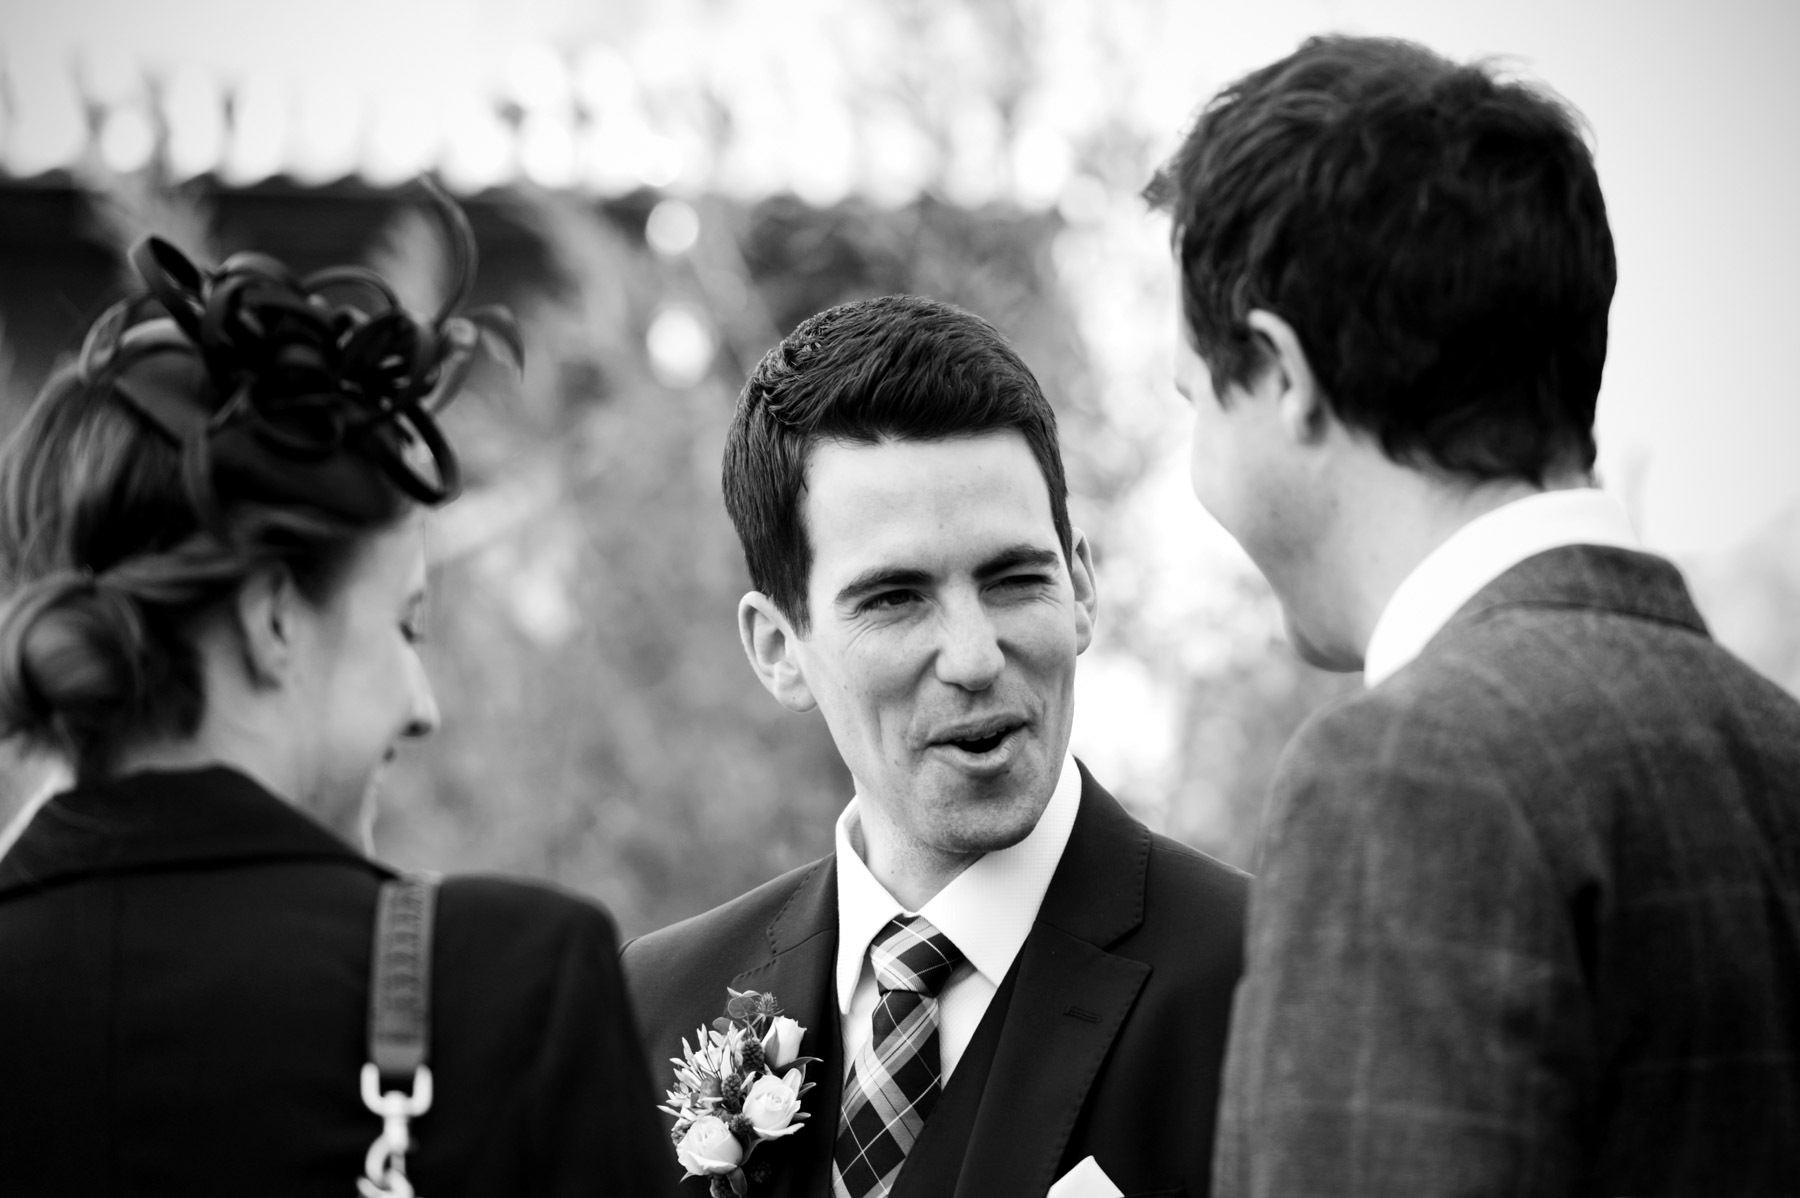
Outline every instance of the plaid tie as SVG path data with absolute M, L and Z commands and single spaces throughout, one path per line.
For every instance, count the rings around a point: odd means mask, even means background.
M 872 1014 L 872 1036 L 856 1057 L 845 1083 L 840 1128 L 834 1151 L 833 1198 L 883 1198 L 889 1191 L 941 1093 L 938 994 L 963 957 L 951 941 L 922 917 L 892 920 L 875 939 L 869 950 L 880 996 Z

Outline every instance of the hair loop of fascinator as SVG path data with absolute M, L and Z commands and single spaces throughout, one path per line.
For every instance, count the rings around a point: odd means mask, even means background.
M 201 517 L 216 526 L 221 498 L 306 503 L 359 524 L 377 522 L 398 511 L 398 493 L 429 506 L 444 503 L 460 490 L 459 462 L 434 417 L 459 391 L 483 341 L 522 367 L 523 344 L 510 312 L 496 305 L 459 312 L 472 286 L 476 252 L 472 231 L 461 209 L 429 180 L 425 185 L 448 234 L 453 279 L 445 302 L 429 322 L 412 316 L 375 272 L 350 265 L 301 276 L 267 254 L 237 253 L 213 270 L 202 269 L 169 242 L 150 236 L 135 244 L 129 257 L 146 291 L 117 305 L 96 322 L 82 350 L 80 369 L 89 382 L 109 379 L 112 392 L 182 450 L 184 479 Z

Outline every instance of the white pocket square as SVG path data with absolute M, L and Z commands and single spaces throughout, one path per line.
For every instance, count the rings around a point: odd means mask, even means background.
M 1123 1191 L 1106 1175 L 1092 1155 L 1083 1160 L 1049 1188 L 1046 1198 L 1123 1198 Z

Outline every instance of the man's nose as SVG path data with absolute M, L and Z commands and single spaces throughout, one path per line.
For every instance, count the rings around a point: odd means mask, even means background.
M 1004 666 L 1004 656 L 991 615 L 977 599 L 971 599 L 946 603 L 941 616 L 941 640 L 936 657 L 936 676 L 941 682 L 971 691 L 988 689 L 999 677 Z

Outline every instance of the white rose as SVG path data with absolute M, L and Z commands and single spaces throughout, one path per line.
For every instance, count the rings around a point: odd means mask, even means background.
M 709 1114 L 696 1120 L 676 1147 L 677 1158 L 689 1177 L 728 1173 L 737 1167 L 743 1159 L 743 1149 L 722 1120 Z
M 799 1054 L 800 1043 L 806 1030 L 793 1019 L 785 1016 L 776 1016 L 761 1041 L 767 1066 L 772 1071 L 786 1068 Z
M 760 1139 L 778 1138 L 800 1128 L 794 1121 L 800 1105 L 799 1092 L 803 1081 L 801 1070 L 793 1069 L 782 1079 L 766 1073 L 754 1083 L 744 1099 L 743 1113 L 756 1130 Z

